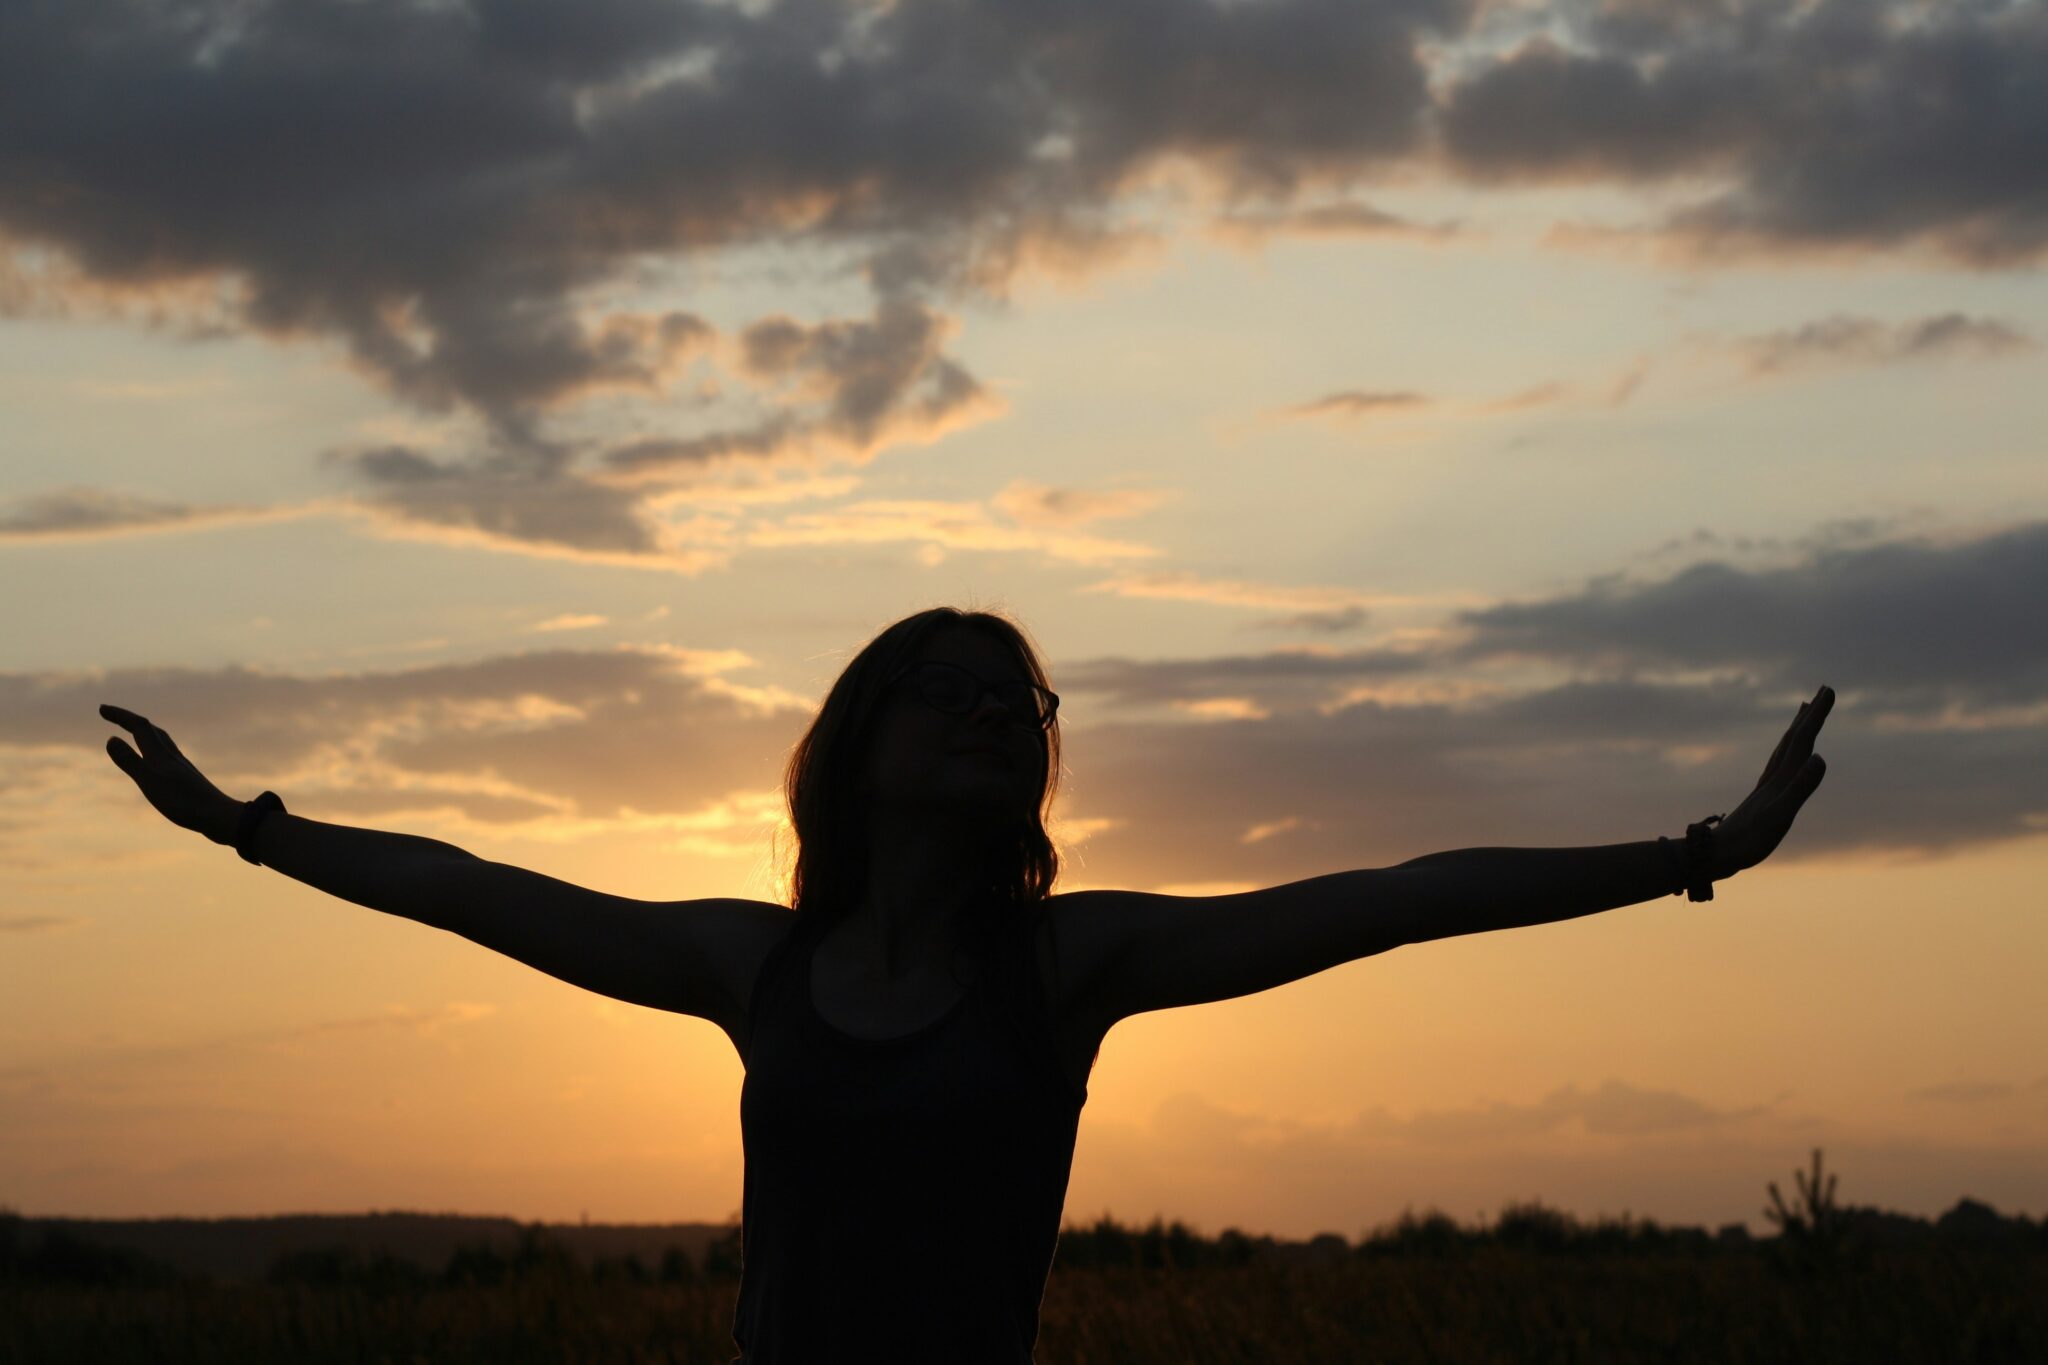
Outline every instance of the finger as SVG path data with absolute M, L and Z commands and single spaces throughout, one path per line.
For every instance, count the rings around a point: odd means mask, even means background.
M 1820 784 L 1826 773 L 1826 764 L 1824 759 L 1816 754 L 1809 758 L 1801 771 L 1797 790 L 1801 801 L 1811 794 Z
M 118 768 L 132 777 L 135 769 L 141 762 L 140 756 L 118 737 L 110 737 L 106 744 L 107 752 Z
M 1811 754 L 1811 747 L 1832 707 L 1835 695 L 1832 689 L 1823 685 L 1812 700 L 1805 704 L 1805 728 L 1804 741 L 1807 753 Z
M 124 708 L 103 703 L 99 708 L 102 717 L 133 732 L 149 724 L 145 718 Z
M 176 752 L 166 733 L 142 716 L 124 708 L 102 704 L 101 711 L 105 717 L 129 730 L 135 741 L 137 749 L 146 756 L 166 750 Z
M 1778 771 L 1781 764 L 1806 713 L 1807 705 L 1803 702 L 1795 714 L 1794 720 L 1780 740 L 1769 759 L 1759 781 L 1760 785 L 1770 782 Z

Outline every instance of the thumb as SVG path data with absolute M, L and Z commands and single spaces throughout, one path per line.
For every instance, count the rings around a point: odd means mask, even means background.
M 1826 771 L 1826 762 L 1819 754 L 1811 755 L 1799 773 L 1798 788 L 1802 799 L 1818 787 Z
M 135 773 L 135 766 L 140 763 L 140 756 L 118 737 L 109 737 L 106 747 L 110 757 L 119 768 L 132 777 Z

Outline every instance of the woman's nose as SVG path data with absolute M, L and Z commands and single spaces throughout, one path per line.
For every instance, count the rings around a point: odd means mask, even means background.
M 984 690 L 969 714 L 970 721 L 983 724 L 991 719 L 1001 722 L 1021 723 L 1023 718 L 1017 715 L 991 691 Z

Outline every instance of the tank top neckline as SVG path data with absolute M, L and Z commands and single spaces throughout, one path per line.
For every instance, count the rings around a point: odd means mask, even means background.
M 825 1018 L 816 1001 L 812 972 L 815 950 L 821 935 L 812 934 L 808 936 L 797 966 L 807 1013 L 815 1022 L 834 1037 L 856 1046 L 879 1047 L 915 1041 L 936 1030 L 958 1015 L 981 982 L 982 974 L 978 969 L 975 978 L 942 1013 L 925 1023 L 905 1033 L 877 1038 L 864 1037 L 847 1032 Z

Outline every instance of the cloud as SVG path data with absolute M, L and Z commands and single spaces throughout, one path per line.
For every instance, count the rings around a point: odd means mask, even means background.
M 1383 411 L 1410 409 L 1429 405 L 1432 401 L 1421 394 L 1411 391 L 1380 391 L 1348 390 L 1332 393 L 1305 403 L 1278 410 L 1277 415 L 1284 417 L 1302 417 L 1333 413 L 1350 416 Z
M 740 463 L 864 463 L 897 443 L 932 443 L 1005 407 L 946 347 L 949 300 L 1005 300 L 1018 272 L 1107 269 L 1165 234 L 1135 217 L 1166 178 L 1193 176 L 1202 217 L 1227 234 L 1393 232 L 1456 241 L 1456 224 L 1419 225 L 1357 197 L 1362 188 L 1447 168 L 1475 184 L 1596 178 L 1654 187 L 1705 181 L 1716 187 L 1649 230 L 1694 252 L 1935 247 L 1972 266 L 2018 265 L 2039 257 L 2043 111 L 2034 78 L 2048 52 L 2048 16 L 2030 5 L 1763 1 L 1655 6 L 1620 0 L 1564 0 L 1541 14 L 1469 0 L 1124 1 L 1113 5 L 890 5 L 858 0 L 786 0 L 778 5 L 598 0 L 553 13 L 529 0 L 362 0 L 345 7 L 280 0 L 75 0 L 9 12 L 0 45 L 0 309 L 33 316 L 124 314 L 200 336 L 240 333 L 328 346 L 406 405 L 477 423 L 469 448 L 446 453 L 400 440 L 320 453 L 397 535 L 694 573 L 725 562 L 717 542 L 678 543 L 648 499 Z M 779 311 L 726 329 L 690 306 L 652 306 L 696 261 L 763 245 L 805 250 L 873 296 L 868 315 L 799 320 Z M 1305 403 L 1290 415 L 1384 415 L 1429 403 L 1422 394 L 1352 390 Z M 128 529 L 198 517 L 172 504 L 72 509 L 88 523 Z M 654 410 L 567 435 L 567 411 L 600 398 Z M 696 430 L 673 429 L 691 376 L 722 408 Z M 715 366 L 745 390 L 724 410 Z M 30 530 L 62 509 L 28 509 Z
M 1952 1082 L 1917 1088 L 1906 1092 L 1906 1099 L 1916 1101 L 1931 1101 L 1961 1104 L 1975 1104 L 2006 1098 L 2015 1093 L 2015 1086 L 2001 1082 Z
M 1105 264 L 1159 235 L 1112 212 L 1162 167 L 1196 165 L 1231 199 L 1279 194 L 1397 159 L 1417 144 L 1429 93 L 1418 42 L 1460 28 L 1470 0 L 1353 5 L 1310 0 L 1250 7 L 1149 0 L 1115 6 L 900 6 L 797 0 L 769 7 L 603 0 L 553 12 L 524 0 L 366 0 L 343 8 L 272 0 L 83 0 L 10 12 L 0 37 L 0 253 L 7 261 L 0 306 L 44 313 L 129 306 L 147 322 L 187 317 L 198 332 L 339 343 L 353 367 L 410 406 L 480 419 L 480 448 L 455 460 L 403 445 L 326 452 L 391 518 L 478 533 L 481 544 L 527 541 L 626 558 L 664 553 L 621 480 L 668 481 L 714 461 L 865 459 L 895 441 L 929 441 L 1002 408 L 941 346 L 951 326 L 927 295 L 1002 296 L 1016 270 Z M 876 300 L 871 317 L 804 322 L 775 314 L 727 336 L 696 311 L 624 306 L 620 292 L 664 284 L 664 263 L 767 242 L 850 256 Z M 771 391 L 763 410 L 695 433 L 605 441 L 563 438 L 548 420 L 597 396 L 663 403 L 688 369 L 731 350 L 729 369 Z
M 2048 588 L 2048 526 L 2026 525 L 2000 532 L 1863 542 L 1820 536 L 1789 564 L 1744 568 L 1711 559 L 1644 583 L 1603 576 L 1575 592 L 1454 612 L 1455 628 L 1418 647 L 1319 648 L 1182 659 L 1093 658 L 1053 664 L 1076 777 L 1069 795 L 1085 813 L 1113 812 L 1126 822 L 1090 845 L 1092 883 L 1147 885 L 1172 866 L 1177 880 L 1277 882 L 1348 867 L 1390 864 L 1446 847 L 1575 845 L 1597 840 L 1588 831 L 1640 829 L 1642 809 L 1681 809 L 1684 791 L 1727 793 L 1704 809 L 1725 809 L 1753 787 L 1798 703 L 1826 682 L 1842 697 L 1819 749 L 1832 765 L 1827 785 L 1776 858 L 1856 853 L 1927 857 L 2036 835 L 2048 818 L 2048 640 L 2017 625 Z M 1291 809 L 1323 824 L 1246 846 L 1241 832 Z M 1506 684 L 1533 666 L 1555 680 Z
M 1235 580 L 1209 579 L 1185 570 L 1125 576 L 1088 585 L 1081 591 L 1114 593 L 1119 596 L 1265 608 L 1303 608 L 1319 612 L 1342 612 L 1389 600 L 1335 587 L 1290 587 Z
M 77 750 L 82 762 L 102 763 L 110 728 L 96 713 L 103 700 L 126 706 L 170 730 L 196 764 L 227 791 L 269 786 L 300 793 L 298 807 L 314 815 L 423 817 L 455 832 L 558 839 L 623 828 L 726 843 L 755 852 L 754 829 L 739 830 L 733 811 L 764 815 L 754 794 L 778 786 L 780 759 L 808 719 L 814 704 L 773 686 L 751 685 L 728 676 L 752 664 L 736 652 L 630 645 L 610 650 L 546 650 L 397 670 L 305 675 L 247 669 L 172 667 L 0 674 L 0 745 Z
M 1061 528 L 1075 520 L 1036 518 L 1021 525 L 1003 525 L 982 503 L 929 500 L 865 500 L 823 512 L 794 514 L 753 525 L 746 533 L 746 543 L 753 547 L 786 547 L 795 545 L 917 543 L 923 547 L 924 563 L 935 564 L 951 551 L 1007 552 L 1030 551 L 1058 561 L 1095 565 L 1159 555 L 1157 547 L 1076 533 Z
M 863 463 L 884 446 L 904 442 L 929 444 L 953 430 L 999 415 L 1007 405 L 938 349 L 955 325 L 913 300 L 889 296 L 879 301 L 873 320 L 834 320 L 808 327 L 783 315 L 757 322 L 741 333 L 739 366 L 748 376 L 809 401 L 816 415 L 800 418 L 793 408 L 780 409 L 752 426 L 678 439 L 641 439 L 616 445 L 602 453 L 603 474 L 615 481 L 641 482 L 736 458 L 825 452 Z
M 48 932 L 63 929 L 83 922 L 79 917 L 55 915 L 15 915 L 0 917 L 0 933 L 27 933 Z
M 1989 706 L 2031 704 L 2048 692 L 2048 639 L 2019 627 L 2021 605 L 2048 591 L 2048 524 L 2032 523 L 1978 535 L 1908 538 L 1866 545 L 1816 549 L 1804 562 L 1747 571 L 1716 559 L 1697 563 L 1661 582 L 1633 584 L 1597 578 L 1580 592 L 1532 603 L 1507 603 L 1458 613 L 1458 623 L 1472 634 L 1452 655 L 1462 659 L 1514 655 L 1566 661 L 1579 666 L 1743 670 L 1773 686 L 1804 694 L 1833 677 L 1858 680 L 1852 685 L 1896 694 L 1902 703 L 1933 705 L 1944 690 Z
M 1096 520 L 1124 518 L 1150 511 L 1169 497 L 1163 491 L 1132 489 L 1093 490 L 1055 487 L 1017 479 L 997 492 L 990 502 L 1016 522 L 1029 525 L 1072 526 Z
M 266 506 L 227 504 L 200 506 L 119 491 L 74 486 L 16 498 L 0 506 L 0 541 L 88 540 L 138 533 L 210 529 L 225 525 L 284 520 L 304 516 L 318 509 L 311 506 Z
M 1358 628 L 1366 622 L 1368 614 L 1363 606 L 1354 603 L 1344 607 L 1295 613 L 1287 616 L 1268 618 L 1246 624 L 1248 628 L 1274 630 L 1305 630 L 1328 633 L 1335 633 Z
M 1474 405 L 1476 410 L 1489 413 L 1519 411 L 1555 403 L 1568 396 L 1571 391 L 1570 386 L 1560 381 L 1548 381 L 1507 396 Z
M 1359 236 L 1387 236 L 1412 237 L 1434 242 L 1468 238 L 1474 234 L 1455 220 L 1425 225 L 1361 202 L 1340 202 L 1278 209 L 1245 209 L 1218 215 L 1205 224 L 1212 235 L 1243 247 L 1262 244 L 1275 235 L 1351 237 Z
M 1492 61 L 1477 64 L 1444 91 L 1438 126 L 1447 167 L 1479 183 L 1610 181 L 1651 186 L 1705 182 L 1714 187 L 1649 227 L 1610 230 L 1615 239 L 1642 234 L 1695 257 L 1927 248 L 1969 268 L 2011 268 L 2039 259 L 2048 231 L 2036 205 L 2048 178 L 2042 147 L 2048 112 L 2037 75 L 2048 60 L 2048 15 L 2039 6 L 1955 0 L 1909 3 L 1866 0 L 1746 0 L 1742 3 L 1653 6 L 1617 0 L 1567 0 L 1551 8 L 1564 33 L 1539 35 Z
M 1891 325 L 1872 318 L 1838 314 L 1789 329 L 1737 339 L 1730 344 L 1743 357 L 1751 374 L 1761 376 L 1812 366 L 1845 363 L 1877 364 L 1955 355 L 1993 356 L 2039 349 L 2039 344 L 2015 327 L 1993 319 L 1976 319 L 1954 312 Z
M 1870 541 L 1871 528 L 1821 527 L 1780 563 L 1745 567 L 1714 558 L 1637 582 L 1613 574 L 1547 597 L 1454 611 L 1451 629 L 1348 650 L 1307 646 L 1189 658 L 1095 657 L 1052 661 L 1073 770 L 1060 815 L 1089 830 L 1086 876 L 1096 885 L 1281 881 L 1472 845 L 1555 846 L 1643 836 L 1642 811 L 1673 810 L 1667 832 L 1750 791 L 1799 702 L 1825 682 L 1841 696 L 1823 743 L 1829 782 L 1775 858 L 1936 856 L 2038 835 L 2048 818 L 2048 640 L 2018 624 L 2048 591 L 2048 525 Z M 623 830 L 735 857 L 755 856 L 775 816 L 780 764 L 816 702 L 746 678 L 754 662 L 733 651 L 630 646 L 607 650 L 547 650 L 405 669 L 313 675 L 186 667 L 0 674 L 0 744 L 37 760 L 0 769 L 45 793 L 58 756 L 103 765 L 100 701 L 127 706 L 164 725 L 224 789 L 300 791 L 309 812 L 427 819 L 451 834 L 565 839 Z M 8 815 L 30 819 L 50 801 L 0 788 Z M 1284 838 L 1243 839 L 1279 812 L 1302 819 Z M 5 833 L 24 847 L 39 836 L 33 823 Z

